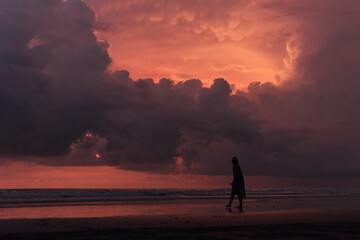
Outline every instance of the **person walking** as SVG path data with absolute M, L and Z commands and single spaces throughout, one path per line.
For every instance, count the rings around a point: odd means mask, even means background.
M 244 180 L 241 168 L 240 168 L 238 160 L 236 157 L 234 157 L 232 158 L 233 170 L 233 182 L 231 183 L 232 187 L 231 195 L 230 197 L 229 204 L 225 206 L 227 207 L 231 207 L 232 202 L 234 198 L 234 195 L 237 194 L 239 199 L 239 206 L 235 207 L 240 209 L 240 212 L 244 211 L 243 210 L 242 198 L 246 198 L 245 187 Z

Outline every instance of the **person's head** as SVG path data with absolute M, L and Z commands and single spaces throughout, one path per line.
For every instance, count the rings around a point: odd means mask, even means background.
M 237 157 L 233 157 L 232 160 L 232 164 L 235 165 L 235 164 L 239 165 L 239 163 Z

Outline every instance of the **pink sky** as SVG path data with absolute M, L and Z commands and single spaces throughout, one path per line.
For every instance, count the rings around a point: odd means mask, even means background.
M 356 1 L 344 1 L 232 0 L 75 0 L 71 1 L 54 1 L 48 4 L 9 1 L 0 4 L 5 10 L 0 16 L 0 29 L 4 32 L 0 46 L 0 50 L 6 53 L 0 56 L 0 73 L 2 77 L 0 96 L 4 103 L 0 108 L 5 117 L 1 121 L 0 188 L 74 188 L 226 187 L 231 180 L 231 156 L 238 155 L 249 187 L 330 186 L 353 185 L 352 178 L 358 180 L 360 168 L 359 161 L 360 111 L 359 100 L 359 14 L 360 4 Z M 197 81 L 180 82 L 190 79 L 201 79 Z M 138 81 L 147 77 L 155 80 Z M 163 78 L 171 79 L 158 83 Z
M 265 1 L 211 1 L 206 3 L 199 1 L 160 1 L 152 2 L 142 1 L 86 0 L 92 6 L 106 29 L 97 32 L 100 39 L 106 39 L 110 44 L 109 52 L 113 60 L 112 68 L 129 70 L 133 79 L 144 78 L 153 78 L 157 80 L 164 78 L 170 78 L 176 81 L 197 78 L 208 84 L 215 78 L 224 78 L 239 88 L 247 87 L 248 83 L 256 81 L 265 82 L 276 82 L 275 76 L 279 74 L 284 66 L 283 61 L 288 58 L 287 49 L 287 43 L 293 36 L 296 27 L 299 23 L 291 16 L 287 16 L 281 12 L 277 13 L 267 8 Z
M 0 166 L 0 189 L 44 188 L 230 188 L 230 183 L 232 180 L 232 176 L 205 175 L 187 174 L 150 174 L 142 172 L 122 170 L 114 167 L 104 166 L 82 167 L 54 167 L 34 164 L 21 162 L 14 162 Z M 307 180 L 285 177 L 257 176 L 245 176 L 246 188 L 275 188 L 308 187 L 356 187 L 359 180 L 351 178 L 347 179 L 311 179 Z

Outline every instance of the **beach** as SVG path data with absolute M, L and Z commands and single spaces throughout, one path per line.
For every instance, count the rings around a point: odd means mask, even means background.
M 0 239 L 7 239 L 360 239 L 360 210 L 353 210 L 308 209 L 304 210 L 272 211 L 252 212 L 196 215 L 192 214 L 180 214 L 136 216 L 77 218 L 24 219 L 14 219 L 0 220 Z
M 360 239 L 360 199 L 358 191 L 332 190 L 311 190 L 304 194 L 305 190 L 278 190 L 274 189 L 262 190 L 262 195 L 256 190 L 250 191 L 249 198 L 244 200 L 244 213 L 235 208 L 238 202 L 235 198 L 232 208 L 225 208 L 229 196 L 221 195 L 226 190 L 176 190 L 176 196 L 173 190 L 136 190 L 136 194 L 131 190 L 109 190 L 118 201 L 111 201 L 107 198 L 100 201 L 98 195 L 103 194 L 103 190 L 66 190 L 59 190 L 20 190 L 3 191 L 3 204 L 0 204 L 0 239 Z M 17 200 L 16 196 L 22 196 L 22 201 Z M 39 197 L 39 191 L 43 193 L 43 198 Z M 74 192 L 71 199 L 69 192 Z M 66 197 L 60 198 L 66 192 Z M 130 201 L 127 195 L 132 195 Z M 24 195 L 28 196 L 25 201 Z

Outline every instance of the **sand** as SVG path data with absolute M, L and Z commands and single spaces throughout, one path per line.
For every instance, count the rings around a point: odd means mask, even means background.
M 315 209 L 280 211 L 252 212 L 238 213 L 234 208 L 232 213 L 228 212 L 223 214 L 179 214 L 136 216 L 76 218 L 23 219 L 12 219 L 0 220 L 0 239 L 208 239 L 334 239 L 360 239 L 360 210 L 322 209 Z

